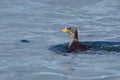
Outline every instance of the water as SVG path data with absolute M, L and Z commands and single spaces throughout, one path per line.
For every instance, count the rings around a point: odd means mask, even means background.
M 95 41 L 99 42 L 100 41 L 109 43 L 112 47 L 115 47 L 119 49 L 120 45 L 119 43 L 120 39 L 120 1 L 118 0 L 75 0 L 72 1 L 68 0 L 58 0 L 54 1 L 50 0 L 0 0 L 0 80 L 57 80 L 120 80 L 120 52 L 115 50 L 111 51 L 103 50 L 90 50 L 83 52 L 79 52 L 79 54 L 70 54 L 64 55 L 56 54 L 56 50 L 55 52 L 54 49 L 58 49 L 60 47 L 56 45 L 61 45 L 69 42 L 68 34 L 62 33 L 61 30 L 64 26 L 75 26 L 79 31 L 79 40 L 83 42 L 87 42 L 91 44 L 91 41 Z M 114 42 L 118 42 L 118 44 L 110 44 Z M 98 47 L 101 45 L 97 46 Z M 102 45 L 105 46 L 107 45 Z

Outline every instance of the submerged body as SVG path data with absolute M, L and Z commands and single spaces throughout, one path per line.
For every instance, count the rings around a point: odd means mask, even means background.
M 88 49 L 88 47 L 82 44 L 77 40 L 73 40 L 75 41 L 70 42 L 68 48 L 68 52 L 79 51 L 77 50 L 83 51 Z
M 70 41 L 68 47 L 68 52 L 79 51 L 77 50 L 83 51 L 88 49 L 88 47 L 87 46 L 80 43 L 78 39 L 78 33 L 76 28 L 70 27 L 68 28 L 66 28 L 62 29 L 62 32 L 65 32 L 69 33 L 70 37 Z

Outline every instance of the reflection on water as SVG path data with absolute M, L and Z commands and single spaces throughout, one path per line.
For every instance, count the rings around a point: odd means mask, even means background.
M 90 47 L 89 51 L 90 50 L 95 51 L 100 51 L 101 50 L 115 52 L 120 52 L 120 42 L 114 42 L 100 41 L 89 41 L 85 42 L 80 42 L 83 44 Z M 61 44 L 53 46 L 52 46 L 48 49 L 51 50 L 58 54 L 67 53 L 67 48 L 69 43 L 63 43 L 65 44 Z

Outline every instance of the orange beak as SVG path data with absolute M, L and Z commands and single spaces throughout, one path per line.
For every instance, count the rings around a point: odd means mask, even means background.
M 66 27 L 61 30 L 61 31 L 65 33 L 69 31 L 68 30 Z

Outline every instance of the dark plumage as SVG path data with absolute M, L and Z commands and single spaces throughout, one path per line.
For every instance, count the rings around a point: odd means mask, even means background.
M 62 32 L 66 32 L 69 33 L 70 39 L 70 41 L 68 47 L 68 52 L 79 51 L 77 50 L 83 51 L 88 49 L 88 47 L 87 46 L 80 43 L 78 39 L 78 33 L 76 28 L 72 27 L 70 27 L 62 29 Z

